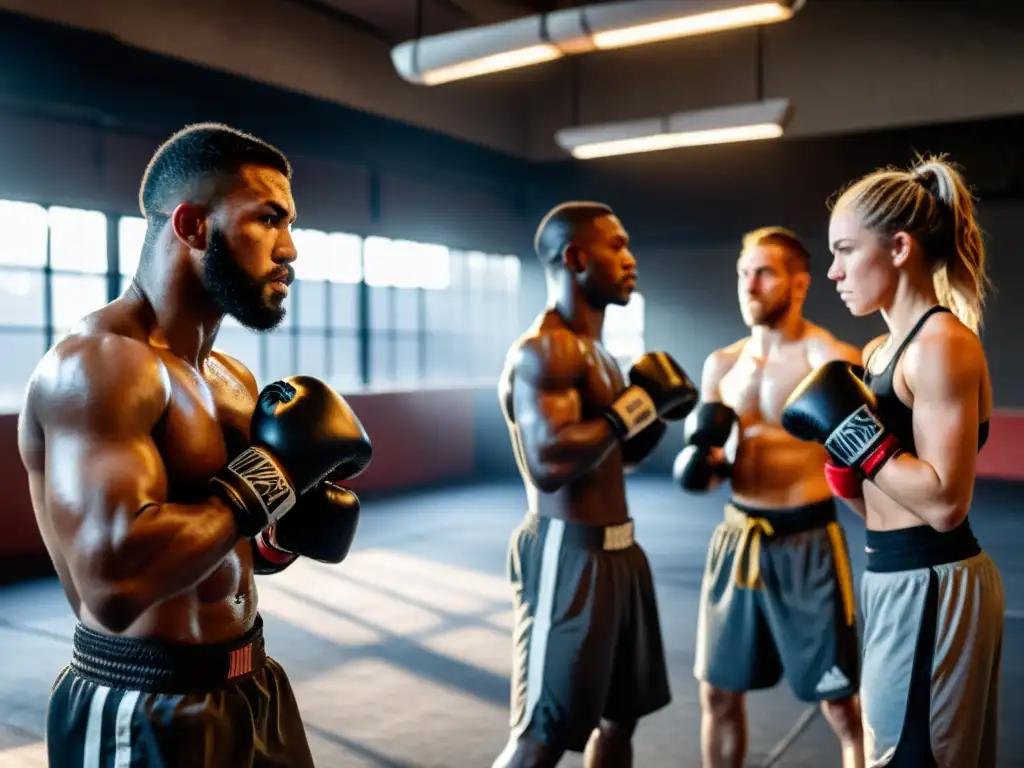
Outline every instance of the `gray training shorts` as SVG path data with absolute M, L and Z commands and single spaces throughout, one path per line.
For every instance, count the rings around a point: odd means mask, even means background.
M 861 586 L 865 623 L 861 692 L 867 767 L 912 768 L 947 767 L 994 768 L 996 764 L 999 686 L 1004 617 L 1004 594 L 1001 576 L 992 559 L 980 549 L 967 521 L 950 533 L 939 533 L 929 526 L 882 532 L 867 531 L 868 564 Z

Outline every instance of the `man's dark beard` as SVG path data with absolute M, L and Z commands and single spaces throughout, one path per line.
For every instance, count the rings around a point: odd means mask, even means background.
M 204 283 L 221 310 L 247 328 L 257 331 L 267 331 L 276 328 L 285 317 L 286 311 L 283 306 L 271 306 L 264 302 L 264 283 L 252 278 L 238 265 L 223 233 L 218 229 L 210 233 L 204 261 Z
M 773 327 L 784 318 L 792 303 L 791 297 L 786 296 L 771 307 L 765 309 L 763 314 L 756 324 L 769 327 Z

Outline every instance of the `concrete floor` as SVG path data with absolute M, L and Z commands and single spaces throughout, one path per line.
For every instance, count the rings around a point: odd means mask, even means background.
M 506 741 L 510 655 L 510 599 L 502 571 L 509 534 L 523 513 L 522 489 L 513 485 L 491 485 L 432 492 L 366 503 L 356 547 L 347 562 L 335 568 L 304 561 L 283 574 L 259 579 L 260 598 L 269 652 L 283 663 L 294 684 L 318 765 L 333 768 L 364 766 L 461 768 L 489 766 Z M 675 493 L 666 480 L 639 477 L 630 479 L 630 499 L 639 537 L 654 567 L 674 694 L 673 705 L 643 721 L 636 736 L 636 767 L 643 768 L 699 767 L 699 711 L 691 672 L 697 599 L 706 544 L 725 497 L 691 498 Z M 69 656 L 73 619 L 55 581 L 47 580 L 0 589 L 0 767 L 46 766 L 42 740 L 46 702 L 53 679 Z M 1024 715 L 1024 659 L 1014 653 L 1024 642 L 1024 561 L 1017 555 L 1024 545 L 1023 502 L 1018 487 L 981 485 L 972 521 L 982 543 L 1000 565 L 1006 585 L 1007 620 L 1003 667 L 1000 766 L 1024 765 L 1024 735 L 1018 725 Z M 783 686 L 749 697 L 750 765 L 762 765 L 807 711 Z M 839 765 L 838 746 L 821 717 L 815 717 L 772 765 L 815 768 Z M 863 526 L 851 515 L 844 517 L 858 578 L 863 565 Z M 581 766 L 579 755 L 569 755 L 561 764 L 570 768 Z

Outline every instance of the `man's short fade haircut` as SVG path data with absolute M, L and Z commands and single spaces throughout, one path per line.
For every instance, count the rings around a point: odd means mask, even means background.
M 788 255 L 787 264 L 791 272 L 809 272 L 811 259 L 810 252 L 801 238 L 791 230 L 780 226 L 768 226 L 753 230 L 744 235 L 742 243 L 741 253 L 758 246 L 765 245 L 775 245 L 785 248 Z
M 585 201 L 572 201 L 557 205 L 547 213 L 541 221 L 535 234 L 534 247 L 539 260 L 547 267 L 558 263 L 564 250 L 585 227 L 589 226 L 598 218 L 614 215 L 612 208 L 604 203 Z
M 263 140 L 223 124 L 215 123 L 200 123 L 185 127 L 173 135 L 158 148 L 149 163 L 143 176 L 139 196 L 140 211 L 148 218 L 168 215 L 177 204 L 186 200 L 192 200 L 198 203 L 209 203 L 225 192 L 225 183 L 230 184 L 245 165 L 257 165 L 271 168 L 291 179 L 291 166 L 283 153 Z

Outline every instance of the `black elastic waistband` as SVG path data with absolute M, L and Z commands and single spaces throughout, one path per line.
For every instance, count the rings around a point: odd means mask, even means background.
M 539 535 L 547 535 L 552 526 L 559 528 L 563 543 L 568 546 L 586 549 L 612 551 L 626 549 L 634 545 L 634 523 L 631 518 L 622 523 L 603 525 L 590 524 L 531 514 L 527 516 L 523 526 L 524 530 L 532 531 Z
M 940 532 L 927 525 L 887 531 L 866 530 L 867 571 L 878 572 L 893 572 L 926 568 L 964 560 L 977 555 L 982 551 L 966 518 L 957 528 L 948 532 Z
M 762 518 L 770 524 L 773 530 L 773 535 L 784 535 L 822 528 L 836 520 L 836 507 L 834 497 L 798 507 L 784 508 L 762 508 L 752 507 L 730 500 L 729 505 L 745 515 L 756 518 Z
M 158 693 L 199 693 L 220 689 L 230 681 L 243 677 L 262 668 L 266 660 L 261 619 L 258 615 L 253 628 L 237 640 L 212 645 L 193 645 L 146 639 L 128 638 L 101 634 L 78 623 L 75 629 L 71 667 L 76 674 L 95 683 L 115 688 Z

